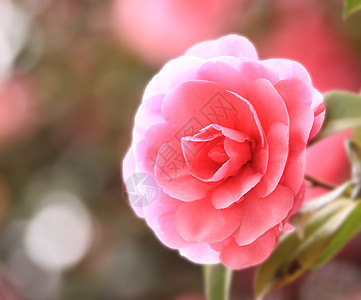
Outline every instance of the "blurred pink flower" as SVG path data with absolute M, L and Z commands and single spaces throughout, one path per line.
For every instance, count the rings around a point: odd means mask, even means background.
M 348 90 L 356 92 L 361 89 L 361 60 L 347 40 L 338 34 L 319 9 L 314 1 L 295 1 L 279 0 L 274 2 L 277 13 L 274 26 L 260 44 L 261 48 L 260 52 L 265 57 L 286 57 L 300 62 L 306 67 L 310 74 L 314 85 L 323 92 L 336 89 Z M 310 147 L 307 152 L 306 173 L 321 180 L 336 184 L 344 182 L 350 176 L 350 169 L 344 145 L 345 139 L 351 137 L 351 132 L 344 132 L 333 136 Z M 307 198 L 312 198 L 326 191 L 320 188 L 307 189 Z
M 130 196 L 147 191 L 149 186 L 142 184 L 134 186 L 133 175 L 142 173 L 155 178 L 158 188 L 155 201 L 143 207 L 137 202 L 132 203 L 137 214 L 144 219 L 164 244 L 172 248 L 179 249 L 182 255 L 197 263 L 216 263 L 220 261 L 230 268 L 239 269 L 260 263 L 267 258 L 277 244 L 280 228 L 287 230 L 289 217 L 298 210 L 303 200 L 303 173 L 306 143 L 318 132 L 324 117 L 323 96 L 312 87 L 309 75 L 300 64 L 285 59 L 258 60 L 256 50 L 246 38 L 235 35 L 229 35 L 213 41 L 202 42 L 193 47 L 183 56 L 171 61 L 154 77 L 145 90 L 142 103 L 136 115 L 132 145 L 123 162 L 123 173 Z
M 13 79 L 0 83 L 0 143 L 6 143 L 24 134 L 30 130 L 33 124 L 34 118 L 34 103 L 30 93 L 30 88 L 28 82 L 22 79 Z
M 114 23 L 115 29 L 122 41 L 134 51 L 146 62 L 151 65 L 157 65 L 184 53 L 189 47 L 199 41 L 217 37 L 238 26 L 243 19 L 241 16 L 248 0 L 199 0 L 195 1 L 191 0 L 154 0 L 150 1 L 144 0 L 114 0 Z

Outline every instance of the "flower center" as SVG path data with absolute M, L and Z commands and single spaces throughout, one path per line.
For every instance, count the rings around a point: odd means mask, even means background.
M 229 157 L 225 151 L 223 142 L 218 143 L 218 144 L 208 151 L 208 157 L 212 160 L 222 165 L 223 164 L 229 159 Z
M 252 141 L 248 136 L 235 130 L 215 125 L 210 125 L 195 135 L 182 138 L 181 144 L 185 160 L 189 169 L 189 173 L 195 177 L 206 182 L 212 182 L 221 180 L 231 176 L 235 176 L 240 169 L 252 159 L 252 151 L 251 147 Z

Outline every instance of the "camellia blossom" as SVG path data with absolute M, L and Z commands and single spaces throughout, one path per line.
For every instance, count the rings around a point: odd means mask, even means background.
M 281 56 L 299 61 L 307 68 L 313 80 L 313 84 L 322 92 L 339 89 L 351 91 L 357 93 L 361 85 L 361 61 L 350 41 L 333 29 L 333 25 L 324 15 L 324 7 L 316 1 L 306 0 L 289 1 L 285 0 L 277 0 L 272 3 L 276 12 L 275 23 L 262 39 L 260 52 L 262 56 L 267 57 Z M 341 184 L 350 178 L 350 166 L 345 148 L 345 140 L 352 137 L 351 130 L 333 135 L 314 144 L 307 149 L 305 173 L 315 178 L 336 185 Z M 320 187 L 306 189 L 306 198 L 310 200 L 328 191 Z
M 0 84 L 0 145 L 8 142 L 30 131 L 34 124 L 35 109 L 35 105 L 30 93 L 30 87 L 26 80 L 22 79 L 12 79 L 1 83 Z
M 136 114 L 132 145 L 123 162 L 123 173 L 129 193 L 143 192 L 145 187 L 140 184 L 135 186 L 130 179 L 135 174 L 146 174 L 154 178 L 157 185 L 155 199 L 142 207 L 133 202 L 133 207 L 138 216 L 143 218 L 163 243 L 170 248 L 178 249 L 181 255 L 196 263 L 209 264 L 221 262 L 230 268 L 239 269 L 260 263 L 268 257 L 277 244 L 280 231 L 293 228 L 288 222 L 291 215 L 299 209 L 304 197 L 304 172 L 306 143 L 319 132 L 324 118 L 323 95 L 313 88 L 308 72 L 298 62 L 282 59 L 258 60 L 255 48 L 245 37 L 230 34 L 217 40 L 204 42 L 194 46 L 183 56 L 168 62 L 146 87 L 141 106 Z
M 170 59 L 180 55 L 192 45 L 202 40 L 215 38 L 223 34 L 233 28 L 238 28 L 245 19 L 245 16 L 241 17 L 245 10 L 249 0 L 174 0 L 170 1 L 166 0 L 155 0 L 151 1 L 143 0 L 114 0 L 113 14 L 114 18 L 113 26 L 120 39 L 142 59 L 150 65 L 159 65 Z

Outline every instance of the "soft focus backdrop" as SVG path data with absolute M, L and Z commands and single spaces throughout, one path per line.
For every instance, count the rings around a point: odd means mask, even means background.
M 202 300 L 202 269 L 190 263 L 159 243 L 147 227 L 134 214 L 127 203 L 120 172 L 121 160 L 130 143 L 132 121 L 146 84 L 164 62 L 182 53 L 194 43 L 232 32 L 246 35 L 256 46 L 261 58 L 280 57 L 295 59 L 307 67 L 317 88 L 323 92 L 333 89 L 342 89 L 357 92 L 361 90 L 361 14 L 357 13 L 342 22 L 342 0 L 252 0 L 150 0 L 82 0 L 0 0 L 0 300 L 34 300 L 81 299 L 92 300 Z M 360 234 L 330 263 L 315 273 L 304 277 L 293 284 L 268 296 L 267 300 L 298 299 L 361 299 L 361 238 Z M 346 132 L 311 148 L 308 157 L 307 172 L 324 180 L 337 184 L 348 178 L 349 168 L 343 146 L 343 139 L 352 133 Z M 233 299 L 252 299 L 253 269 L 234 273 Z M 308 198 L 323 191 L 309 191 Z

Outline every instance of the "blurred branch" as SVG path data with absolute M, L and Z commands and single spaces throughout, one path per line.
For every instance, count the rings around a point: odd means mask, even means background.
M 332 184 L 322 181 L 307 174 L 304 175 L 305 180 L 309 181 L 312 187 L 321 187 L 330 190 L 332 190 L 336 188 L 336 186 Z

